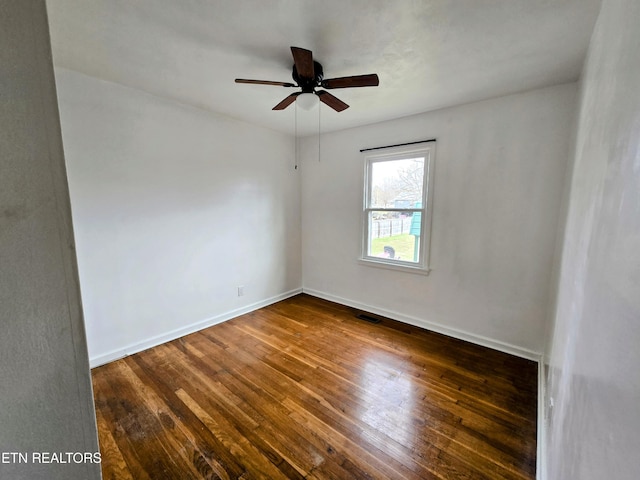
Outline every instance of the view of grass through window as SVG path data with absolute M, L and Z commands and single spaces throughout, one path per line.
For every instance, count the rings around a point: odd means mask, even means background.
M 394 256 L 395 259 L 407 261 L 414 261 L 414 255 L 416 243 L 414 235 L 406 234 L 402 234 L 383 238 L 376 238 L 371 241 L 371 255 L 381 257 L 385 256 L 385 247 L 389 247 L 393 248 Z

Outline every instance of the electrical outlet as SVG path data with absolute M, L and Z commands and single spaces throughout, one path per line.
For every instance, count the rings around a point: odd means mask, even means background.
M 238 297 L 244 296 L 244 286 L 238 286 L 237 289 L 237 293 Z

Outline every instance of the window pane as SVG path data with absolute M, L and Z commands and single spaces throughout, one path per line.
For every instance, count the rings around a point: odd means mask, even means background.
M 417 202 L 421 202 L 423 192 L 424 158 L 379 161 L 371 163 L 371 177 L 370 208 L 414 208 Z
M 419 258 L 420 232 L 421 212 L 402 212 L 372 211 L 369 215 L 369 221 L 368 256 L 386 258 L 409 262 L 418 262 Z

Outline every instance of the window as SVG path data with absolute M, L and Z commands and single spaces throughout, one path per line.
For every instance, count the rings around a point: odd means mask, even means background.
M 429 273 L 428 259 L 431 228 L 431 206 L 435 149 L 435 143 L 431 142 L 427 145 L 398 147 L 392 150 L 385 149 L 384 153 L 365 152 L 365 179 L 363 221 L 363 239 L 361 260 L 364 264 L 422 273 Z

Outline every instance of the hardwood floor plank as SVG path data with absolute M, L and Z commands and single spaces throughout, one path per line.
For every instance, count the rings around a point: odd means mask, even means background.
M 226 473 L 219 463 L 208 457 L 197 447 L 198 441 L 181 419 L 173 413 L 151 387 L 152 383 L 148 377 L 136 363 L 129 359 L 122 363 L 122 375 L 129 375 L 132 384 L 148 406 L 155 414 L 161 422 L 164 428 L 164 434 L 168 452 L 181 458 L 181 465 L 186 465 L 187 469 L 193 474 L 193 478 L 226 478 Z
M 165 381 L 168 377 L 154 375 L 153 367 L 145 358 L 153 354 L 158 350 L 152 349 L 148 351 L 149 355 L 135 355 L 123 360 L 134 362 L 152 379 L 150 385 L 176 416 L 189 425 L 190 431 L 196 439 L 198 448 L 206 458 L 209 464 L 221 466 L 221 471 L 214 469 L 220 478 L 238 478 L 246 472 L 244 468 L 218 438 L 213 435 L 193 412 L 179 399 L 174 390 L 168 387 Z
M 530 480 L 535 478 L 537 383 L 537 369 L 535 363 L 388 319 L 373 324 L 357 318 L 357 310 L 303 294 L 92 370 L 104 479 L 304 479 L 455 479 Z
M 207 412 L 183 390 L 179 389 L 176 393 L 181 400 L 188 406 L 217 438 L 221 439 L 222 442 L 239 461 L 246 465 L 253 475 L 262 478 L 269 478 L 275 480 L 287 478 L 261 451 L 253 446 L 247 439 L 238 432 L 233 430 L 230 426 L 216 411 L 211 409 Z
M 129 468 L 109 429 L 106 421 L 101 411 L 97 411 L 96 416 L 98 427 L 98 432 L 99 442 L 102 453 L 108 461 L 104 465 L 102 469 L 103 480 L 135 480 L 132 476 Z
M 210 386 L 206 389 L 195 388 L 195 394 L 205 403 L 212 402 L 219 394 L 213 390 L 227 390 L 248 400 L 242 404 L 242 411 L 240 415 L 231 411 L 226 411 L 227 415 L 232 416 L 237 420 L 235 428 L 246 433 L 254 443 L 261 445 L 264 450 L 268 450 L 263 445 L 270 445 L 250 430 L 255 429 L 256 422 L 268 425 L 272 423 L 286 425 L 286 419 L 288 412 L 274 399 L 269 401 L 269 394 L 261 388 L 263 379 L 255 376 L 244 368 L 238 377 L 234 377 L 233 372 L 223 368 L 219 385 L 209 385 L 207 379 L 198 376 L 198 372 L 203 372 L 213 376 L 218 367 L 215 363 L 212 369 L 211 364 L 214 358 L 208 358 L 201 361 L 192 359 L 195 363 L 190 366 L 185 364 L 182 369 L 176 371 L 174 376 L 189 380 L 185 389 L 189 389 L 190 393 L 194 392 L 193 384 L 201 387 Z M 307 456 L 304 451 L 289 453 L 289 458 L 297 458 L 304 459 L 301 466 L 289 465 L 295 469 L 304 473 L 315 466 L 320 455 L 312 458 Z M 296 432 L 288 429 L 283 430 L 292 438 L 299 437 L 295 445 L 305 446 L 305 439 Z M 253 426 L 245 427 L 241 421 L 242 416 L 253 419 Z M 211 404 L 209 409 L 224 411 L 225 407 L 224 403 Z M 278 466 L 290 471 L 291 469 L 286 465 L 280 465 L 281 458 L 276 458 L 273 462 Z M 278 456 L 271 454 L 272 459 Z M 263 436 L 266 431 L 261 429 Z M 249 403 L 255 406 L 254 409 Z M 287 457 L 285 453 L 282 457 Z M 296 478 L 292 476 L 288 478 Z
M 119 376 L 117 371 L 119 364 L 111 365 L 112 375 L 107 378 L 106 403 L 108 407 L 102 409 L 105 417 L 113 423 L 112 432 L 127 463 L 131 462 L 136 470 L 135 478 L 154 478 L 170 477 L 178 475 L 180 471 L 175 462 L 175 457 L 167 454 L 159 438 L 163 428 L 141 399 L 137 398 L 126 378 Z

